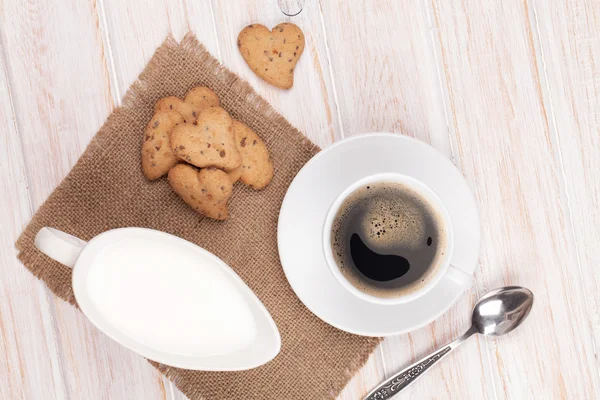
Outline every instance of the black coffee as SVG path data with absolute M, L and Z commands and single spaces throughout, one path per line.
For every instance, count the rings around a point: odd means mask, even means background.
M 434 275 L 446 250 L 445 229 L 441 216 L 431 203 L 421 194 L 407 185 L 397 182 L 375 182 L 357 189 L 343 202 L 334 218 L 331 233 L 332 252 L 340 271 L 353 286 L 368 294 L 383 298 L 397 297 L 419 289 Z

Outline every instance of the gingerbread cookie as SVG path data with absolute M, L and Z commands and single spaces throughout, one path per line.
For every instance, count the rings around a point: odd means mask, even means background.
M 156 112 L 174 111 L 179 113 L 184 117 L 184 122 L 191 123 L 196 123 L 198 115 L 203 109 L 214 106 L 219 106 L 220 102 L 216 94 L 210 89 L 206 87 L 196 87 L 187 92 L 184 101 L 175 96 L 171 96 L 160 99 L 155 105 L 154 111 Z
M 175 192 L 189 205 L 198 212 L 210 218 L 220 220 L 224 220 L 228 218 L 227 202 L 231 195 L 232 191 L 232 184 L 227 174 L 219 169 L 213 168 L 206 168 L 199 171 L 190 165 L 184 164 L 178 164 L 169 171 L 168 176 L 168 181 Z
M 188 123 L 180 124 L 172 130 L 170 136 L 172 148 L 177 158 L 201 168 L 210 166 L 228 170 L 234 169 L 241 165 L 241 156 L 236 146 L 232 126 L 232 120 L 228 113 L 221 107 L 210 107 L 200 112 L 196 125 Z
M 240 53 L 252 71 L 268 83 L 283 89 L 292 88 L 295 66 L 304 49 L 305 43 L 304 35 L 298 26 L 291 23 L 283 23 L 274 27 L 272 31 L 260 24 L 249 25 L 240 32 L 237 43 Z
M 152 180 L 157 179 L 168 172 L 178 161 L 171 148 L 170 139 L 169 135 L 174 126 L 183 122 L 183 117 L 177 112 L 170 111 L 156 113 L 146 127 L 142 149 L 142 166 L 143 172 L 147 179 Z
M 233 120 L 233 130 L 235 137 L 237 147 L 242 157 L 241 173 L 239 178 L 244 184 L 248 185 L 254 189 L 261 189 L 268 185 L 273 176 L 273 166 L 267 149 L 265 144 L 259 136 L 246 125 L 239 121 Z M 232 175 L 230 171 L 230 177 L 236 177 Z

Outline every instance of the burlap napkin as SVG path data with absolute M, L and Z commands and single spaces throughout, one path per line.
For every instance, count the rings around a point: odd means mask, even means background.
M 282 337 L 282 350 L 274 360 L 259 368 L 240 372 L 203 372 L 184 370 L 152 363 L 191 399 L 275 399 L 288 400 L 331 399 L 337 395 L 381 340 L 350 335 L 327 325 L 311 313 L 294 294 L 285 277 L 278 257 L 276 232 L 279 209 L 286 190 L 297 172 L 319 149 L 271 108 L 247 83 L 219 64 L 192 35 L 188 34 L 179 45 L 170 36 L 156 52 L 145 69 L 123 98 L 123 106 L 114 110 L 69 174 L 38 211 L 17 242 L 20 260 L 58 296 L 75 304 L 71 286 L 71 271 L 37 251 L 32 241 L 41 226 L 54 227 L 86 240 L 112 228 L 132 226 L 151 228 L 171 233 L 208 249 L 229 264 L 259 297 L 274 318 Z M 154 182 L 147 181 L 141 173 L 140 156 L 144 127 L 151 117 L 154 104 L 159 98 L 170 95 L 183 96 L 188 89 L 200 85 L 213 88 L 232 117 L 246 123 L 265 140 L 275 164 L 275 177 L 267 189 L 257 192 L 237 183 L 230 204 L 230 220 L 219 222 L 200 217 L 172 191 L 164 178 Z

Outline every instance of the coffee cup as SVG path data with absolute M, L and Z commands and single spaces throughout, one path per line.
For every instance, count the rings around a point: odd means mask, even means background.
M 453 221 L 439 196 L 424 183 L 412 177 L 396 173 L 380 173 L 363 178 L 349 185 L 334 201 L 328 210 L 323 229 L 323 246 L 328 267 L 335 278 L 344 288 L 358 298 L 377 304 L 398 304 L 412 301 L 422 296 L 436 286 L 444 276 L 466 288 L 472 284 L 472 276 L 451 264 L 454 242 Z

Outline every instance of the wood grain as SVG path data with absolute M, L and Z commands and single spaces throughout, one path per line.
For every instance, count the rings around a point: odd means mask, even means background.
M 62 399 L 66 394 L 52 320 L 52 308 L 44 285 L 27 272 L 16 258 L 16 251 L 13 244 L 31 217 L 32 210 L 27 177 L 22 155 L 21 141 L 15 117 L 2 43 L 0 43 L 0 125 L 4 128 L 0 138 L 0 168 L 6 178 L 0 179 L 0 203 L 2 207 L 0 214 L 0 224 L 2 231 L 0 240 L 0 398 L 7 399 L 44 397 L 50 399 Z
M 0 25 L 2 29 L 2 43 L 16 120 L 13 124 L 19 128 L 20 148 L 13 146 L 11 158 L 21 163 L 26 177 L 30 199 L 20 201 L 19 205 L 30 207 L 30 213 L 10 228 L 14 232 L 3 247 L 14 253 L 12 244 L 23 225 L 68 172 L 112 108 L 113 104 L 109 86 L 109 77 L 99 30 L 97 10 L 86 3 L 78 2 L 56 4 L 50 1 L 31 1 L 26 8 L 17 3 L 3 3 Z M 48 339 L 34 343 L 39 346 L 45 342 L 49 354 L 27 359 L 27 364 L 38 361 L 40 366 L 21 367 L 24 398 L 44 398 L 53 393 L 60 398 L 110 398 L 111 392 L 131 398 L 165 398 L 160 374 L 148 366 L 145 360 L 121 348 L 99 332 L 72 306 L 51 296 L 47 309 L 31 313 L 20 312 L 9 326 L 13 335 L 24 336 L 21 346 L 27 346 L 26 336 L 46 335 Z M 36 289 L 31 294 L 15 292 L 9 296 L 14 299 L 24 296 L 23 305 L 34 299 L 43 304 L 44 297 L 50 295 L 43 291 L 36 296 Z M 40 387 L 38 392 L 36 374 L 43 374 L 38 382 L 52 381 L 57 388 Z M 39 319 L 49 322 L 43 328 L 36 325 Z M 19 182 L 19 176 L 11 176 L 7 183 Z M 22 306 L 20 306 L 12 311 L 13 316 Z M 53 325 L 54 329 L 44 333 L 47 328 Z M 16 259 L 10 262 L 17 267 Z
M 222 62 L 249 82 L 255 89 L 264 98 L 291 123 L 317 144 L 323 147 L 342 137 L 343 134 L 339 127 L 331 84 L 327 57 L 326 44 L 322 39 L 320 12 L 317 2 L 307 2 L 302 13 L 296 17 L 289 18 L 282 13 L 276 1 L 264 1 L 243 0 L 236 2 L 236 7 L 232 7 L 229 1 L 213 1 L 216 27 Z M 271 29 L 276 25 L 285 21 L 295 23 L 304 31 L 306 41 L 305 49 L 295 69 L 294 86 L 291 90 L 280 90 L 266 83 L 256 76 L 245 63 L 237 47 L 237 35 L 246 26 L 253 23 L 260 23 Z
M 136 79 L 156 50 L 170 33 L 177 40 L 181 40 L 190 27 L 188 16 L 190 11 L 185 3 L 180 1 L 166 2 L 159 0 L 155 0 L 140 2 L 124 2 L 116 0 L 103 0 L 104 40 L 104 47 L 109 49 L 112 67 L 108 72 L 117 89 L 118 98 L 114 101 L 119 103 L 127 89 Z M 218 51 L 210 3 L 205 2 L 194 2 L 191 9 L 194 13 L 193 23 L 199 35 L 211 53 Z
M 474 288 L 437 321 L 412 333 L 387 339 L 341 394 L 340 399 L 360 399 L 374 384 L 460 334 L 468 325 L 470 307 L 486 290 L 509 283 L 528 286 L 537 294 L 534 310 L 524 326 L 504 339 L 471 339 L 408 390 L 407 398 L 600 398 L 599 367 L 594 347 L 600 344 L 600 275 L 595 268 L 600 260 L 600 150 L 600 35 L 600 5 L 596 2 L 562 0 L 482 3 L 474 0 L 385 2 L 243 0 L 239 2 L 213 0 L 64 2 L 0 0 L 0 121 L 6 132 L 0 136 L 0 227 L 0 394 L 0 398 L 181 399 L 186 398 L 144 360 L 102 336 L 76 309 L 55 298 L 18 263 L 13 242 L 30 217 L 71 168 L 91 138 L 169 32 L 178 40 L 191 29 L 215 56 L 250 83 L 287 119 L 322 147 L 349 135 L 373 131 L 389 131 L 407 134 L 429 143 L 451 158 L 464 173 L 480 203 L 483 233 L 482 254 Z M 262 23 L 270 28 L 283 21 L 295 22 L 306 33 L 306 50 L 296 68 L 294 89 L 285 92 L 260 81 L 245 64 L 234 43 L 238 32 L 249 23 Z M 279 5 L 305 8 L 296 18 L 281 14 Z
M 556 1 L 553 7 L 546 7 L 544 2 L 532 1 L 530 16 L 537 22 L 536 49 L 541 56 L 539 60 L 545 104 L 552 114 L 549 124 L 554 138 L 553 147 L 560 150 L 560 158 L 555 159 L 555 164 L 562 172 L 564 179 L 562 188 L 564 200 L 569 208 L 571 218 L 568 229 L 573 231 L 577 253 L 577 265 L 572 265 L 572 270 L 581 272 L 583 290 L 590 325 L 594 336 L 596 349 L 600 344 L 600 277 L 596 267 L 600 262 L 600 192 L 600 40 L 597 30 L 600 25 L 600 4 L 596 2 L 572 1 Z
M 431 36 L 425 3 L 414 2 L 380 2 L 375 6 L 368 2 L 350 3 L 340 0 L 322 2 L 324 27 L 329 47 L 343 130 L 347 136 L 371 132 L 395 132 L 409 135 L 430 143 L 447 155 L 451 154 L 435 60 L 433 56 Z
M 562 174 L 555 162 L 558 156 L 553 145 L 552 116 L 543 98 L 540 66 L 534 44 L 535 29 L 531 22 L 529 4 L 495 3 L 486 5 L 476 1 L 453 2 L 433 1 L 433 8 L 448 96 L 448 113 L 463 171 L 473 186 L 480 203 L 483 228 L 483 241 L 479 285 L 485 289 L 513 283 L 526 286 L 536 294 L 536 301 L 530 317 L 522 327 L 507 338 L 488 340 L 486 349 L 493 367 L 496 395 L 501 398 L 595 398 L 599 397 L 596 361 L 582 285 L 577 269 L 577 251 L 573 234 L 569 228 L 569 210 L 561 194 Z
M 453 160 L 454 156 L 444 113 L 444 103 L 437 69 L 435 49 L 429 27 L 429 12 L 425 3 L 415 4 L 400 2 L 382 2 L 376 8 L 368 3 L 354 3 L 352 8 L 345 2 L 322 2 L 325 29 L 329 44 L 343 126 L 347 135 L 381 131 L 405 134 L 429 143 Z M 481 350 L 482 342 L 475 338 L 421 379 L 407 389 L 407 396 L 417 396 L 421 393 L 429 393 L 433 399 L 454 396 L 458 398 L 484 398 L 493 396 L 492 375 L 488 369 L 487 354 Z M 409 334 L 386 339 L 381 347 L 386 377 L 392 375 L 436 348 L 452 340 L 469 327 L 469 311 L 477 296 L 465 293 L 448 313 L 431 325 Z M 461 365 L 462 372 L 480 384 L 474 385 L 463 379 L 457 379 L 456 365 Z

